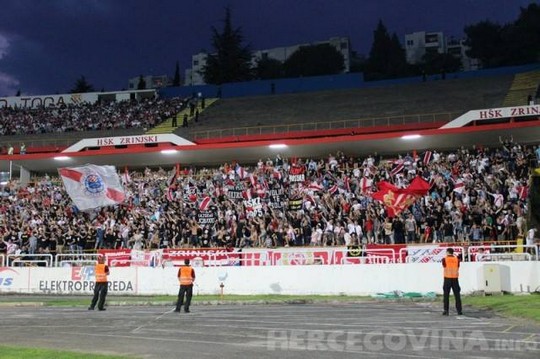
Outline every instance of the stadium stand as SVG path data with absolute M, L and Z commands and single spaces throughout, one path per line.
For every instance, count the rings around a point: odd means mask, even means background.
M 36 134 L 50 133 L 81 132 L 101 130 L 138 129 L 146 129 L 156 125 L 180 111 L 184 99 L 178 98 L 174 99 L 148 99 L 140 101 L 127 101 L 90 104 L 84 103 L 59 106 L 42 107 L 34 109 L 4 107 L 0 109 L 0 134 L 3 136 L 22 135 L 26 136 Z
M 199 115 L 215 102 L 219 99 L 216 98 L 204 99 L 205 100 L 195 97 L 184 100 L 180 113 L 179 111 L 175 116 L 168 118 L 160 124 L 147 131 L 146 134 L 162 134 L 173 133 L 177 128 L 185 125 L 188 126 L 194 123 L 197 116 L 196 112 L 199 112 Z M 185 117 L 186 121 L 186 124 L 183 123 Z M 176 121 L 173 119 L 176 116 Z
M 147 99 L 140 101 L 131 101 L 100 103 L 93 104 L 83 103 L 58 107 L 54 106 L 34 109 L 4 107 L 0 109 L 0 138 L 1 153 L 7 153 L 9 147 L 14 146 L 14 153 L 18 153 L 20 144 L 24 143 L 27 147 L 26 153 L 49 152 L 57 152 L 59 148 L 64 148 L 78 140 L 90 137 L 102 137 L 134 135 L 138 135 L 170 118 L 186 106 L 187 99 L 178 98 L 170 99 Z
M 82 138 L 87 135 L 80 132 L 93 131 L 93 137 L 150 133 L 169 133 L 173 131 L 189 138 L 209 138 L 196 133 L 201 130 L 226 129 L 233 127 L 288 125 L 312 123 L 301 127 L 286 127 L 276 130 L 280 132 L 287 131 L 352 127 L 389 126 L 416 123 L 448 121 L 471 109 L 501 106 L 512 82 L 513 74 L 478 78 L 452 79 L 413 84 L 395 85 L 357 89 L 226 99 L 206 99 L 206 109 L 202 112 L 201 101 L 195 101 L 195 109 L 199 110 L 199 121 L 195 123 L 188 104 L 193 98 L 171 98 L 137 104 L 132 102 L 88 105 L 84 104 L 62 108 L 18 109 L 0 108 L 0 132 L 4 146 L 11 142 L 27 141 L 30 153 L 35 145 L 57 145 Z M 188 129 L 181 128 L 185 111 L 188 115 Z M 172 125 L 172 115 L 177 113 L 177 131 Z M 276 132 L 275 128 L 270 128 L 270 132 Z M 69 134 L 58 136 L 61 132 Z M 345 124 L 338 121 L 350 121 Z M 85 123 L 81 126 L 81 118 Z M 331 124 L 325 128 L 323 124 Z
M 529 173 L 538 163 L 536 147 L 505 141 L 500 148 L 461 148 L 445 153 L 430 151 L 420 154 L 405 153 L 385 159 L 374 156 L 358 157 L 337 153 L 323 159 L 283 159 L 279 155 L 274 159 L 260 160 L 251 168 L 232 163 L 216 168 L 183 168 L 168 186 L 171 176 L 163 170 L 132 173 L 124 178 L 130 200 L 123 205 L 82 213 L 73 205 L 58 178 L 35 177 L 32 185 L 22 188 L 14 181 L 3 187 L 0 198 L 0 254 L 78 252 L 100 248 L 121 248 L 148 249 L 190 247 L 243 247 L 334 246 L 358 243 L 391 243 L 446 242 L 477 243 L 484 241 L 514 241 L 526 232 L 525 216 Z M 392 220 L 386 215 L 382 204 L 371 197 L 375 184 L 384 179 L 400 187 L 408 185 L 418 174 L 431 183 L 430 193 Z M 200 224 L 198 216 L 203 210 L 216 225 Z M 305 175 L 302 182 L 292 181 L 293 167 Z
M 193 127 L 192 133 L 204 125 L 204 130 L 218 128 L 296 124 L 308 122 L 329 122 L 361 119 L 380 118 L 381 122 L 367 125 L 393 125 L 414 122 L 449 120 L 449 114 L 456 117 L 469 110 L 492 107 L 500 107 L 512 83 L 513 75 L 506 75 L 482 78 L 468 79 L 453 79 L 422 83 L 347 90 L 317 92 L 268 96 L 222 99 L 204 113 L 198 125 Z M 438 114 L 434 116 L 419 117 L 418 114 Z M 388 118 L 394 118 L 389 123 Z
M 505 98 L 503 103 L 503 107 L 520 106 L 527 103 L 527 100 L 529 97 L 534 98 L 536 94 L 537 89 L 540 84 L 540 71 L 532 71 L 521 73 L 515 75 L 510 88 Z

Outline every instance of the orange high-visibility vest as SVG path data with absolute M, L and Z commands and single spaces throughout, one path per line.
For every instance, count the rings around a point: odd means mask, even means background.
M 109 281 L 108 280 L 106 270 L 106 266 L 107 265 L 99 263 L 101 264 L 96 264 L 95 269 L 95 279 L 97 283 L 101 283 Z
M 192 267 L 190 266 L 181 266 L 180 270 L 179 281 L 180 285 L 192 285 L 193 283 L 192 271 Z
M 444 278 L 458 278 L 459 276 L 459 260 L 457 257 L 453 256 L 446 256 L 445 259 Z

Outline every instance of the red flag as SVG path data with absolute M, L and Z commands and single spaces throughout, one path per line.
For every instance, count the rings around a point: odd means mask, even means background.
M 210 205 L 212 201 L 211 197 L 209 196 L 205 196 L 202 200 L 199 205 L 199 209 L 202 211 L 203 211 L 207 210 Z
M 266 195 L 267 187 L 266 189 L 263 185 L 259 184 L 258 183 L 255 189 L 257 194 L 259 198 L 265 198 L 266 196 Z
M 361 193 L 366 194 L 370 193 L 371 192 L 371 188 L 373 181 L 373 180 L 366 177 L 362 177 L 362 179 L 360 179 L 360 189 Z
M 308 189 L 310 190 L 317 191 L 321 191 L 323 190 L 323 186 L 317 182 L 315 180 L 308 185 Z
M 246 171 L 245 171 L 243 167 L 238 164 L 237 163 L 235 170 L 236 174 L 238 175 L 240 179 L 244 179 L 249 176 L 249 173 Z
M 410 184 L 405 190 L 409 193 L 414 194 L 421 197 L 427 194 L 430 188 L 430 184 L 429 183 L 419 176 L 417 176 L 412 180 Z
M 351 192 L 350 185 L 350 178 L 347 176 L 345 176 L 344 181 L 344 186 L 346 190 L 346 191 L 350 193 Z
M 225 194 L 224 193 L 223 187 L 219 186 L 217 186 L 216 188 L 215 186 L 215 190 L 214 193 L 215 197 L 219 197 Z
M 249 180 L 252 186 L 255 187 L 257 183 L 257 179 L 253 174 L 249 174 Z
M 379 191 L 373 194 L 372 197 L 382 202 L 386 207 L 388 216 L 393 217 L 398 215 L 410 206 L 419 198 L 428 193 L 430 185 L 420 177 L 416 177 L 407 188 L 401 189 L 388 182 L 384 181 L 379 182 L 378 185 Z
M 125 166 L 124 173 L 121 177 L 122 181 L 123 184 L 127 184 L 131 183 L 131 179 L 127 166 Z
M 251 189 L 247 189 L 242 192 L 242 196 L 245 200 L 249 200 L 253 198 L 252 197 Z
M 172 188 L 168 187 L 170 188 L 167 188 L 166 197 L 169 202 L 172 202 L 174 199 L 173 192 Z
M 404 165 L 401 161 L 401 163 L 399 163 L 390 171 L 391 176 L 394 176 L 398 174 L 404 170 Z
M 428 165 L 430 163 L 432 156 L 432 151 L 427 151 L 425 152 L 424 153 L 423 160 L 423 164 L 426 165 Z
M 460 178 L 458 178 L 458 179 L 454 181 L 454 186 L 453 191 L 458 193 L 461 194 L 462 194 L 465 188 L 465 186 L 464 181 Z
M 178 168 L 173 168 L 175 169 L 171 170 L 171 174 L 167 180 L 167 185 L 169 188 L 173 186 L 176 183 L 178 174 L 177 169 Z
M 520 200 L 526 200 L 528 196 L 528 192 L 529 190 L 528 186 L 523 186 L 519 185 L 521 186 L 517 186 L 517 190 L 518 194 Z

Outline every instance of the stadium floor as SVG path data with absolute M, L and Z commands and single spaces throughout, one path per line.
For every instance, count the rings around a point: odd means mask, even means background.
M 106 312 L 88 311 L 84 308 L 34 307 L 0 307 L 0 344 L 71 350 L 94 353 L 116 354 L 146 358 L 307 358 L 359 358 L 376 357 L 401 358 L 540 358 L 540 326 L 531 322 L 502 318 L 484 311 L 470 309 L 464 316 L 441 317 L 440 307 L 430 303 L 398 302 L 367 302 L 356 304 L 302 304 L 198 306 L 193 304 L 191 313 L 173 313 L 172 308 L 151 306 L 109 307 Z

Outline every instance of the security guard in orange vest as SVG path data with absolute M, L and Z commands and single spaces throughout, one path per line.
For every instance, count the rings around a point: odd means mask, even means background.
M 95 266 L 95 280 L 94 295 L 90 306 L 87 310 L 94 310 L 96 303 L 98 304 L 98 308 L 101 312 L 105 310 L 104 305 L 108 290 L 108 283 L 109 267 L 105 263 L 105 258 L 102 256 L 98 257 L 98 262 Z
M 459 281 L 458 280 L 459 276 L 459 272 L 460 262 L 458 257 L 454 256 L 454 252 L 453 248 L 447 248 L 447 256 L 443 258 L 442 263 L 444 270 L 443 298 L 444 308 L 443 315 L 448 316 L 449 314 L 449 301 L 450 289 L 454 294 L 457 312 L 458 315 L 462 315 L 462 305 L 461 301 Z
M 191 311 L 189 309 L 190 305 L 193 291 L 193 283 L 195 279 L 195 273 L 194 269 L 190 266 L 190 262 L 189 258 L 184 260 L 185 265 L 181 266 L 178 272 L 177 276 L 179 280 L 180 287 L 179 291 L 177 304 L 176 307 L 175 312 L 180 312 L 183 304 L 184 306 L 184 310 L 187 314 Z M 185 306 L 184 303 L 184 297 L 186 297 L 185 302 Z

